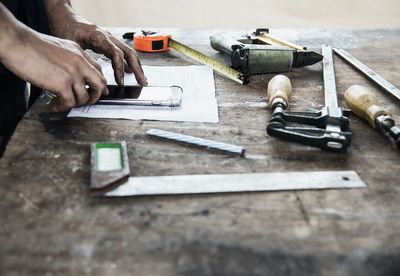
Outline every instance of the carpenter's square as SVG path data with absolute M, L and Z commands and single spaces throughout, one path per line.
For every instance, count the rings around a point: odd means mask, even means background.
M 130 170 L 127 149 L 125 140 L 120 142 L 95 143 L 91 145 L 91 167 L 90 186 L 92 194 L 102 194 L 107 191 L 114 189 L 127 181 L 130 175 Z
M 349 129 L 349 110 L 344 110 L 338 107 L 332 52 L 331 46 L 322 46 L 323 60 L 323 68 L 325 99 L 325 105 L 320 111 L 314 112 L 296 112 L 288 111 L 291 88 L 290 80 L 284 76 L 277 76 L 272 79 L 268 85 L 269 108 L 273 111 L 272 117 L 267 127 L 267 132 L 269 135 L 311 146 L 318 147 L 324 150 L 331 151 L 344 151 L 350 145 L 352 135 Z
M 221 193 L 246 192 L 280 191 L 287 190 L 322 189 L 361 188 L 367 186 L 355 171 L 314 171 L 306 172 L 281 172 L 259 173 L 227 174 L 180 175 L 139 177 L 130 177 L 128 182 L 101 196 L 112 197 L 138 196 L 161 195 L 194 194 Z
M 165 34 L 152 31 L 143 31 L 140 33 L 125 33 L 122 38 L 129 39 L 133 39 L 133 45 L 136 50 L 144 52 L 162 52 L 170 50 L 171 48 L 181 53 L 182 54 L 211 67 L 217 72 L 224 76 L 229 78 L 241 84 L 247 84 L 249 81 L 249 76 L 238 71 L 209 57 L 206 55 L 176 40 L 174 40 L 170 34 Z
M 288 72 L 294 67 L 300 67 L 315 64 L 323 59 L 322 55 L 313 51 L 309 51 L 291 43 L 271 37 L 266 31 L 266 29 L 257 29 L 255 33 L 251 35 L 245 35 L 239 38 L 234 38 L 224 33 L 218 33 L 211 36 L 210 41 L 212 48 L 226 55 L 230 56 L 232 67 L 245 75 L 252 75 L 273 73 Z

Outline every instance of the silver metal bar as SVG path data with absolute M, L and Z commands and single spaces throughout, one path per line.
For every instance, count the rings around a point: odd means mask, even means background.
M 324 82 L 325 100 L 325 104 L 329 109 L 333 109 L 338 108 L 338 104 L 335 78 L 333 60 L 332 53 L 332 49 L 330 46 L 324 45 L 322 47 L 322 55 L 324 56 L 323 61 L 323 72 Z
M 241 192 L 256 192 L 267 191 L 290 190 L 319 189 L 346 188 L 359 188 L 366 187 L 366 185 L 355 171 L 316 171 L 312 172 L 288 172 L 266 173 L 230 174 L 188 175 L 144 177 L 131 177 L 127 183 L 120 186 L 114 190 L 102 195 L 109 197 L 134 196 L 151 195 L 184 194 L 222 193 Z
M 222 151 L 240 155 L 240 156 L 244 156 L 245 152 L 245 148 L 238 146 L 230 144 L 215 141 L 186 135 L 181 134 L 162 130 L 158 129 L 150 129 L 146 130 L 146 134 L 152 136 L 169 140 L 172 140 L 198 146 Z
M 329 117 L 334 117 L 339 118 L 343 116 L 342 110 L 338 106 L 337 94 L 335 77 L 333 59 L 332 52 L 332 48 L 326 45 L 322 45 L 322 53 L 324 57 L 323 60 L 323 71 L 324 85 L 325 105 L 328 111 Z M 326 131 L 341 132 L 341 128 L 339 124 L 331 122 L 326 125 Z M 342 144 L 333 142 L 329 142 L 331 147 L 335 147 L 342 148 L 343 146 Z
M 342 49 L 340 49 L 334 48 L 333 51 L 350 64 L 359 71 L 386 91 L 395 97 L 399 100 L 400 100 L 400 90 L 397 88 L 392 84 L 376 73 L 371 69 L 359 60 L 346 51 Z

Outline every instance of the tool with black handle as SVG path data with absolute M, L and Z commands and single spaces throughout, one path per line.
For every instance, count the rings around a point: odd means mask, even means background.
M 322 50 L 324 57 L 323 64 L 324 72 L 325 105 L 320 111 L 314 112 L 292 112 L 287 110 L 289 106 L 289 100 L 291 93 L 291 86 L 290 81 L 287 77 L 279 75 L 274 77 L 268 84 L 269 107 L 273 112 L 272 117 L 267 127 L 267 132 L 269 135 L 315 147 L 330 151 L 345 151 L 350 144 L 352 135 L 349 129 L 349 110 L 342 110 L 338 106 L 331 46 L 323 46 Z
M 400 127 L 395 125 L 395 122 L 390 113 L 384 108 L 378 104 L 378 101 L 374 95 L 365 87 L 358 85 L 354 85 L 345 91 L 345 101 L 353 113 L 365 120 L 374 128 L 377 128 L 385 134 L 391 141 L 394 144 L 400 149 Z

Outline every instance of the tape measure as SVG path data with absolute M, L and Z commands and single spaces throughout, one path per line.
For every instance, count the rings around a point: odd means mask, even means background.
M 133 43 L 134 49 L 143 52 L 161 52 L 168 51 L 172 48 L 177 51 L 184 55 L 189 57 L 201 63 L 209 66 L 222 75 L 231 79 L 241 84 L 247 84 L 249 81 L 249 76 L 245 75 L 238 71 L 209 57 L 206 55 L 183 44 L 173 39 L 170 34 L 163 34 L 155 32 L 149 31 L 142 31 L 142 33 L 137 33 L 133 35 Z M 128 37 L 128 33 L 124 35 L 124 39 Z
M 133 45 L 136 51 L 137 50 L 143 52 L 162 52 L 170 50 L 169 43 L 170 38 L 171 40 L 171 35 L 167 35 L 161 34 L 155 32 L 147 31 L 142 31 L 142 34 L 138 34 L 138 33 L 133 35 Z

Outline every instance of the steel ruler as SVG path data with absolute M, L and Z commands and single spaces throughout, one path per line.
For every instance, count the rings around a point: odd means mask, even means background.
M 343 188 L 361 188 L 367 186 L 355 171 L 314 171 L 312 172 L 285 172 L 263 173 L 225 174 L 191 175 L 160 176 L 150 177 L 130 177 L 128 181 L 115 189 L 102 195 L 110 197 L 157 195 L 188 194 L 219 193 L 248 192 L 276 191 L 283 190 L 322 189 Z
M 334 48 L 333 51 L 350 64 L 355 68 L 361 72 L 367 77 L 373 81 L 382 88 L 389 93 L 395 97 L 399 100 L 400 100 L 400 90 L 393 85 L 375 72 L 359 60 L 353 56 L 348 52 L 342 49 L 340 49 Z

